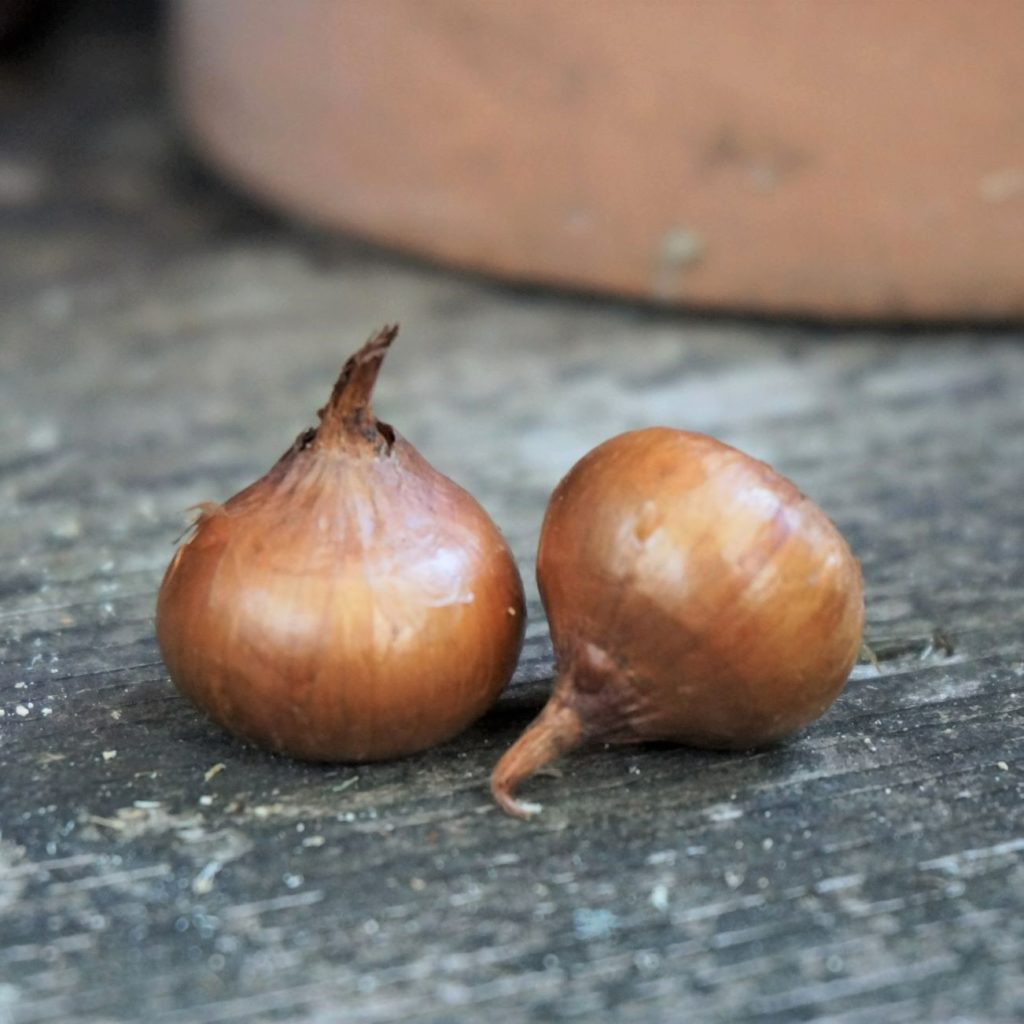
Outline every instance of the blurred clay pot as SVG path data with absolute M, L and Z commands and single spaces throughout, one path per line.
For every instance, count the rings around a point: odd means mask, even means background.
M 801 0 L 240 0 L 179 0 L 175 13 L 175 76 L 185 115 L 201 148 L 234 179 L 287 210 L 444 263 L 512 278 L 690 306 L 849 318 L 1020 318 L 1024 311 L 1024 8 L 1020 0 L 864 0 L 826 3 Z

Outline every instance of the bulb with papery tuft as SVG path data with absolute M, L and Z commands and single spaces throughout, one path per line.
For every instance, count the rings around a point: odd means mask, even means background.
M 380 331 L 346 363 L 315 429 L 304 432 L 265 476 L 222 504 L 204 506 L 189 539 L 177 550 L 160 588 L 156 618 L 158 644 L 173 681 L 184 694 L 230 732 L 273 750 L 314 760 L 367 761 L 412 754 L 455 736 L 489 708 L 514 672 L 526 622 L 522 583 L 510 552 L 497 527 L 471 495 L 434 469 L 396 430 L 376 419 L 369 404 L 380 365 L 398 329 L 393 326 Z
M 556 488 L 549 503 L 539 545 L 537 575 L 555 650 L 557 677 L 552 696 L 540 715 L 500 760 L 490 782 L 496 801 L 510 814 L 526 818 L 540 807 L 514 799 L 515 787 L 549 760 L 589 739 L 618 743 L 665 740 L 711 749 L 750 749 L 778 742 L 820 716 L 839 694 L 859 653 L 864 618 L 863 587 L 859 565 L 838 530 L 815 504 L 769 466 L 708 436 L 664 428 L 650 428 L 613 437 L 582 458 Z

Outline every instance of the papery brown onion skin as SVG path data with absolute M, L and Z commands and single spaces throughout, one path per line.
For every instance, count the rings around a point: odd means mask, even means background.
M 557 487 L 549 503 L 538 548 L 537 576 L 554 646 L 558 677 L 549 705 L 494 770 L 492 790 L 505 811 L 525 817 L 536 808 L 511 799 L 515 786 L 540 764 L 587 738 L 616 742 L 667 740 L 714 750 L 761 747 L 785 738 L 821 715 L 840 693 L 859 652 L 864 618 L 863 584 L 859 565 L 838 530 L 815 504 L 770 466 L 705 435 L 663 428 L 652 428 L 616 436 L 582 458 Z
M 526 622 L 522 586 L 513 558 L 497 527 L 471 495 L 431 467 L 406 440 L 371 416 L 368 403 L 377 367 L 370 365 L 364 404 L 351 399 L 343 415 L 323 409 L 321 427 L 304 435 L 264 477 L 219 507 L 207 508 L 169 566 L 159 594 L 156 619 L 159 647 L 174 683 L 187 696 L 230 732 L 273 750 L 304 759 L 357 762 L 391 758 L 422 750 L 455 736 L 490 707 L 514 671 Z

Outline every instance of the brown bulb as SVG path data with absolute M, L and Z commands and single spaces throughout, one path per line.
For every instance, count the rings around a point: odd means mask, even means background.
M 495 768 L 491 782 L 494 797 L 508 813 L 526 817 L 540 808 L 514 800 L 515 786 L 549 760 L 587 739 L 621 743 L 661 739 L 709 749 L 746 749 L 775 743 L 819 717 L 837 697 L 858 655 L 863 625 L 863 586 L 859 566 L 842 536 L 821 510 L 769 466 L 708 436 L 662 427 L 626 433 L 603 443 L 579 461 L 557 487 L 546 510 L 536 568 L 556 657 L 557 679 L 549 703 Z
M 460 733 L 494 702 L 515 668 L 526 620 L 520 576 L 500 531 L 473 497 L 434 469 L 400 434 L 374 417 L 369 404 L 378 369 L 398 328 L 385 328 L 346 362 L 317 428 L 303 434 L 265 476 L 221 505 L 204 507 L 191 537 L 176 552 L 161 586 L 156 615 L 158 646 L 177 687 L 226 729 L 257 744 L 298 757 L 319 760 L 364 761 L 395 757 L 424 749 Z

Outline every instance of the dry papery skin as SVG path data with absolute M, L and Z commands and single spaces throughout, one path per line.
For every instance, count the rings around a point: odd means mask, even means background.
M 495 768 L 490 785 L 498 804 L 510 814 L 526 818 L 541 808 L 513 797 L 519 783 L 551 759 L 587 740 L 623 743 L 662 739 L 708 749 L 743 749 L 773 745 L 819 717 L 840 693 L 859 652 L 864 618 L 863 585 L 859 564 L 831 520 L 790 482 L 767 465 L 706 435 L 653 427 L 620 435 L 598 446 L 577 463 L 552 494 L 543 525 L 537 561 L 538 583 L 549 620 L 557 667 L 556 683 L 548 704 Z
M 373 416 L 370 401 L 380 365 L 398 329 L 390 326 L 375 334 L 345 365 L 316 427 L 303 433 L 266 475 L 221 505 L 205 505 L 188 540 L 176 551 L 159 592 L 156 620 L 158 643 L 172 680 L 185 695 L 230 732 L 272 750 L 314 760 L 367 761 L 395 757 L 428 748 L 459 733 L 490 707 L 513 673 L 526 624 L 521 578 L 501 533 L 474 498 L 427 463 L 399 433 Z

